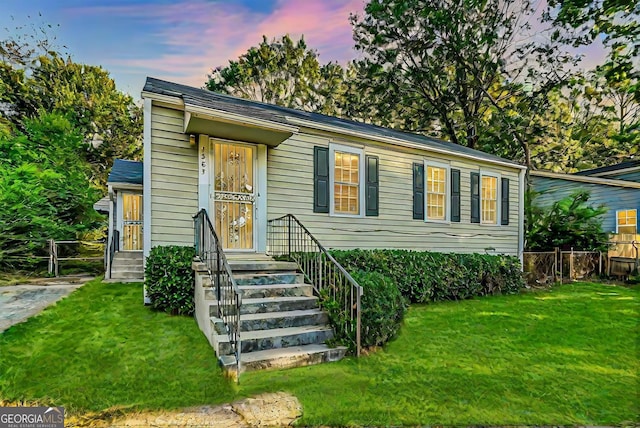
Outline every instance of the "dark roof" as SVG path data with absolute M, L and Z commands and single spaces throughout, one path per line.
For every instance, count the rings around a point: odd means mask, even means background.
M 150 77 L 147 78 L 143 91 L 180 98 L 186 103 L 202 107 L 219 110 L 288 125 L 295 125 L 286 119 L 289 117 L 311 121 L 369 135 L 373 137 L 390 137 L 424 145 L 428 148 L 432 148 L 456 152 L 492 162 L 500 162 L 520 166 L 518 163 L 460 145 L 423 135 L 399 131 L 392 129 L 350 120 L 273 105 L 217 93 L 204 89 L 195 88 Z
M 143 184 L 143 162 L 118 159 L 115 160 L 107 181 L 109 183 L 116 183 Z
M 593 169 L 576 172 L 575 175 L 589 176 L 590 175 L 609 172 L 614 172 L 620 170 L 636 167 L 640 167 L 640 160 L 632 160 L 613 165 Z

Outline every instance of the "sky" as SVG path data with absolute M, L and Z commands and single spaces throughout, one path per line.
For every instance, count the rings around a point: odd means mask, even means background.
M 100 65 L 109 71 L 119 89 L 139 98 L 146 75 L 198 87 L 203 87 L 212 68 L 227 65 L 229 60 L 236 59 L 250 47 L 258 44 L 265 34 L 269 40 L 288 34 L 295 39 L 304 36 L 308 46 L 318 51 L 321 63 L 335 61 L 344 64 L 358 55 L 353 48 L 352 30 L 349 20 L 350 13 L 362 14 L 365 0 L 0 0 L 0 29 L 6 29 L 4 34 L 16 34 L 16 27 L 22 25 L 38 26 L 52 24 L 51 34 L 55 36 L 58 46 L 64 46 L 74 61 L 94 65 Z M 592 47 L 584 51 L 583 67 L 588 68 L 601 62 L 605 55 L 600 47 Z

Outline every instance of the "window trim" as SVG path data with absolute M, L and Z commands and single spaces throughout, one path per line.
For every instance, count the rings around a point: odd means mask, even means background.
M 498 172 L 489 171 L 485 170 L 479 170 L 479 197 L 480 223 L 477 224 L 486 226 L 501 227 L 501 203 L 502 199 L 501 190 L 501 181 L 502 175 Z M 482 206 L 483 198 L 482 185 L 483 177 L 491 177 L 496 178 L 496 219 L 495 223 L 490 223 L 483 220 L 483 211 Z
M 638 234 L 638 209 L 632 208 L 628 208 L 630 209 L 624 209 L 616 210 L 616 215 L 615 219 L 616 225 L 616 234 L 620 234 L 619 229 L 620 225 L 619 222 L 619 218 L 618 216 L 620 212 L 635 211 L 636 216 L 635 214 L 636 224 L 635 222 L 636 233 L 634 234 Z M 628 224 L 626 225 L 622 225 L 625 226 L 629 226 Z M 628 215 L 627 218 L 628 220 Z
M 364 218 L 366 210 L 365 203 L 366 203 L 365 196 L 365 154 L 363 149 L 351 146 L 333 143 L 330 143 L 329 148 L 329 183 L 331 194 L 329 203 L 330 203 L 329 215 L 333 217 Z M 359 155 L 358 173 L 359 181 L 358 185 L 359 201 L 359 213 L 357 214 L 335 213 L 335 153 L 338 152 Z
M 442 223 L 447 224 L 451 223 L 451 167 L 449 163 L 426 159 L 424 161 L 424 221 L 430 223 Z M 430 192 L 428 190 L 428 166 L 445 169 L 445 219 L 430 219 L 428 216 L 428 196 Z

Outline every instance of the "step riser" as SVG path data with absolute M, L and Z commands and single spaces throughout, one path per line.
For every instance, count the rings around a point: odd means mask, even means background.
M 312 344 L 321 344 L 333 337 L 333 332 L 330 330 L 321 330 L 319 331 L 314 331 L 301 333 L 288 336 L 280 336 L 255 339 L 241 339 L 242 353 L 246 352 L 259 351 L 271 349 L 282 348 Z
M 135 266 L 124 266 L 120 265 L 114 266 L 112 264 L 111 270 L 114 271 L 133 272 L 144 273 L 144 270 L 142 266 L 137 267 Z
M 291 317 L 284 317 L 250 320 L 241 320 L 241 331 L 251 331 L 272 329 L 281 328 L 296 327 L 312 325 L 324 325 L 328 323 L 328 317 L 325 313 L 321 313 Z
M 240 289 L 241 294 L 244 299 L 249 298 L 285 297 L 309 297 L 313 296 L 313 289 L 311 285 L 300 285 L 295 287 L 284 287 L 272 286 L 245 288 Z
M 275 271 L 287 271 L 292 272 L 296 271 L 298 267 L 296 263 L 290 262 L 262 262 L 236 261 L 228 260 L 230 267 L 235 274 L 265 273 L 275 273 Z
M 140 273 L 136 272 L 124 272 L 112 271 L 111 274 L 111 278 L 114 279 L 138 279 L 142 280 L 144 276 Z
M 314 309 L 318 307 L 317 299 L 307 299 L 300 301 L 279 301 L 263 303 L 243 303 L 241 307 L 241 315 L 246 314 L 266 313 L 275 312 L 293 311 L 298 310 Z M 217 304 L 210 304 L 210 316 L 217 316 Z M 231 307 L 224 313 L 233 314 L 235 308 Z
M 341 360 L 344 356 L 346 351 L 345 348 L 339 348 L 335 349 L 328 349 L 326 351 L 290 357 L 275 358 L 266 360 L 246 362 L 242 362 L 241 369 L 242 372 L 266 369 L 281 369 L 292 368 L 337 361 Z
M 302 274 L 288 273 L 284 273 L 280 274 L 267 274 L 237 275 L 234 274 L 235 280 L 237 285 L 264 285 L 287 284 L 304 283 L 304 279 Z
M 296 287 L 288 287 L 268 286 L 246 289 L 248 288 L 241 288 L 240 292 L 243 299 L 256 298 L 279 297 L 313 297 L 313 288 L 309 285 L 300 285 Z M 210 300 L 217 300 L 215 288 L 209 288 L 205 290 L 205 299 Z
M 299 301 L 279 301 L 255 304 L 251 303 L 243 303 L 241 307 L 241 314 L 249 314 L 273 312 L 278 312 L 300 310 L 313 309 L 318 307 L 317 299 L 307 299 Z

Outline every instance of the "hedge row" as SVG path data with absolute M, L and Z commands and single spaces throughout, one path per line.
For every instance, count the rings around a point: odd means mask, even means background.
M 472 297 L 496 294 L 515 294 L 525 286 L 519 261 L 516 257 L 475 254 L 465 254 L 409 251 L 405 250 L 335 250 L 331 253 L 349 273 L 361 271 L 379 273 L 393 281 L 402 295 L 412 303 L 423 303 L 435 301 L 468 299 Z

